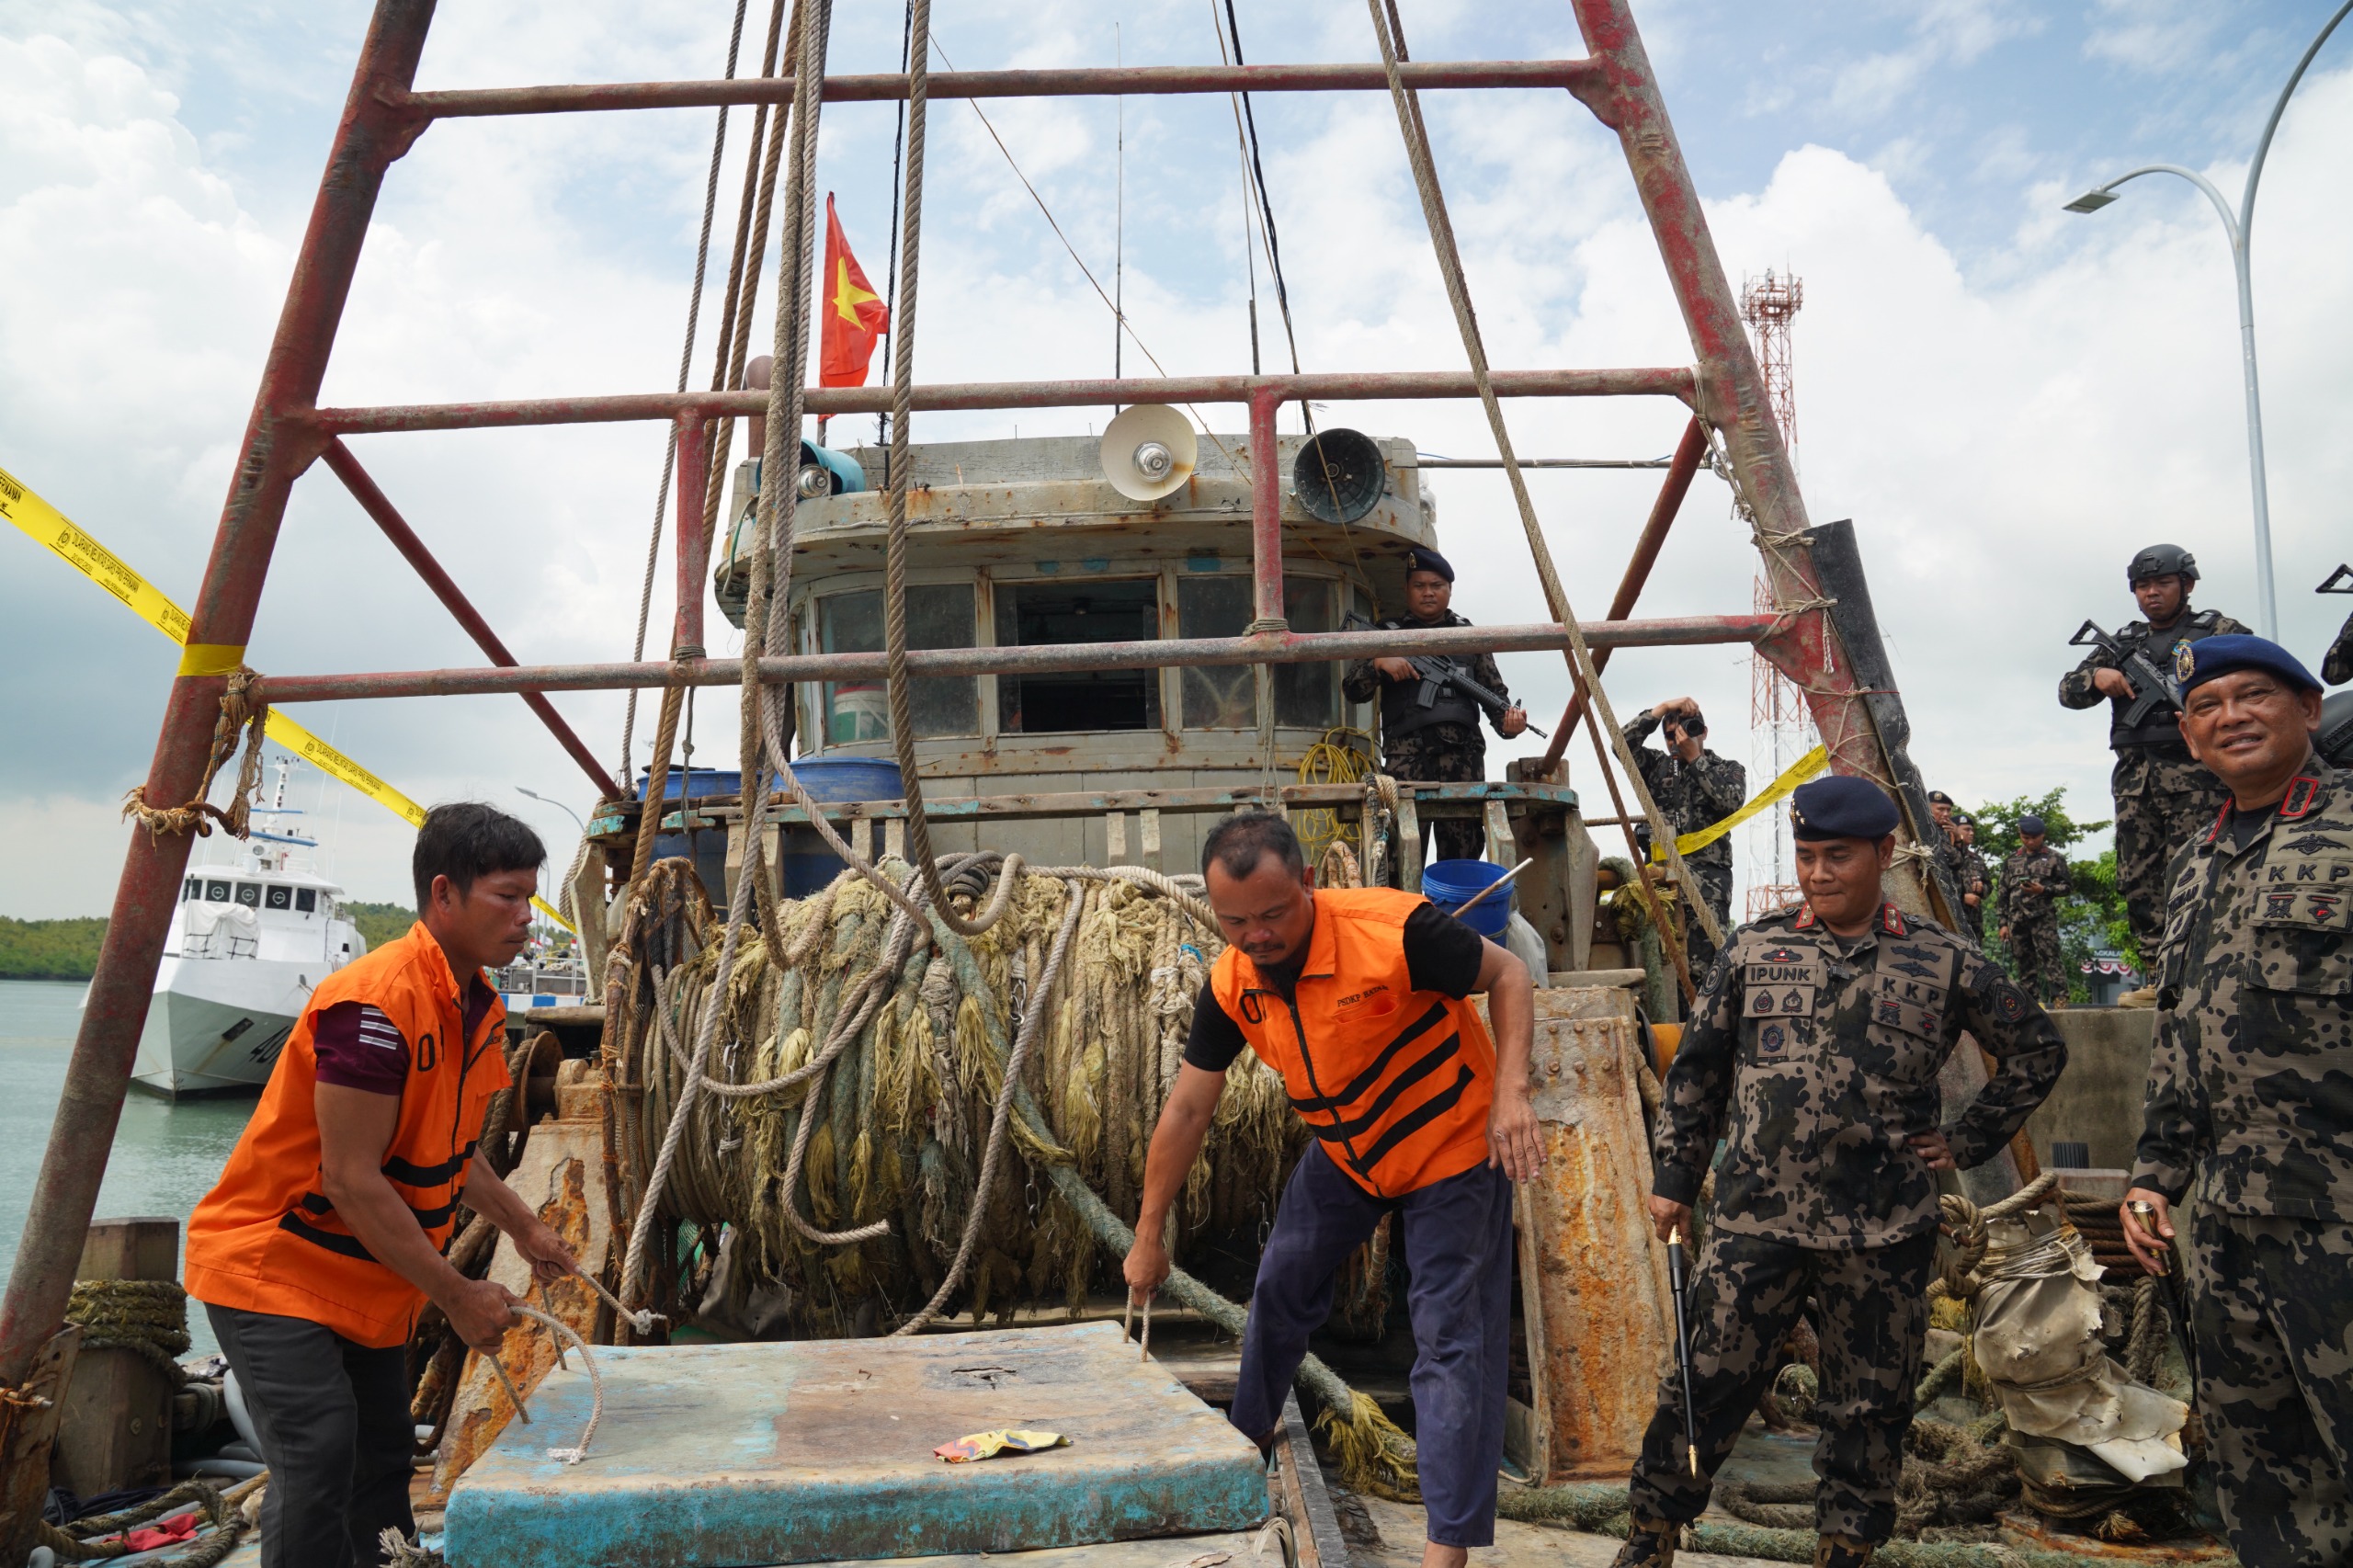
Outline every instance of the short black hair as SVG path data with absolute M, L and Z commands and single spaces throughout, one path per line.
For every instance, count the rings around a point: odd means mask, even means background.
M 419 916 L 430 906 L 431 889 L 437 877 L 447 877 L 462 898 L 482 876 L 514 870 L 537 870 L 547 862 L 546 849 L 535 831 L 522 822 L 483 802 L 460 801 L 431 807 L 418 831 L 411 863 Z
M 1276 854 L 1293 876 L 1303 874 L 1306 860 L 1299 839 L 1289 823 L 1280 815 L 1260 810 L 1248 810 L 1231 814 L 1214 827 L 1202 843 L 1202 870 L 1205 877 L 1212 862 L 1222 866 L 1228 875 L 1240 880 L 1254 873 L 1267 854 Z

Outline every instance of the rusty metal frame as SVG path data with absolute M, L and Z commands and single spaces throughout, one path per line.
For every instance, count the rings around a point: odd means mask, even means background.
M 338 437 L 361 433 L 660 419 L 676 421 L 681 439 L 678 517 L 682 595 L 671 663 L 276 678 L 267 684 L 273 699 L 723 683 L 700 657 L 701 575 L 711 542 L 701 522 L 707 421 L 767 412 L 764 392 L 672 393 L 323 410 L 316 401 L 384 173 L 437 119 L 789 101 L 788 78 L 418 93 L 413 84 L 434 0 L 377 0 L 277 328 L 195 607 L 190 643 L 245 645 L 292 482 Z M 1843 657 L 1803 540 L 1806 512 L 1699 201 L 1626 0 L 1571 0 L 1589 57 L 1529 62 L 1412 62 L 1402 69 L 1414 88 L 1546 88 L 1569 91 L 1619 135 L 1694 349 L 1691 368 L 1500 372 L 1493 380 L 1502 396 L 1660 396 L 1684 401 L 1720 437 L 1782 614 L 1763 626 L 1753 616 L 1677 622 L 1605 621 L 1588 633 L 1595 645 L 1754 639 L 1804 692 L 1838 769 L 1888 780 L 1892 750 Z M 116 1127 L 189 843 L 186 837 L 133 835 L 0 1319 L 0 1386 L 19 1383 L 60 1321 Z M 1015 381 L 915 388 L 915 409 L 1081 406 L 1154 401 L 1247 403 L 1255 453 L 1271 449 L 1274 411 L 1285 401 L 1472 397 L 1468 373 L 1433 372 Z M 950 72 L 928 78 L 934 97 L 1386 89 L 1380 64 Z M 1271 462 L 1255 463 L 1252 480 L 1255 610 L 1251 637 L 1157 643 L 1143 663 L 1264 662 L 1333 656 L 1346 634 L 1292 636 L 1282 622 L 1279 488 Z M 225 684 L 222 675 L 176 677 L 143 792 L 149 801 L 183 801 L 198 788 Z M 810 390 L 809 414 L 877 412 L 888 407 L 889 388 Z M 905 96 L 904 77 L 829 77 L 825 99 L 888 101 Z M 1449 632 L 1402 637 L 1400 650 L 1448 647 Z M 784 659 L 764 678 L 799 679 L 807 662 Z M 1478 646 L 1516 645 L 1482 628 Z
M 340 438 L 331 438 L 323 449 L 322 458 L 368 515 L 481 648 L 498 665 L 514 667 L 517 661 L 421 539 Z M 580 737 L 537 689 L 520 693 L 527 704 L 601 791 L 610 787 L 611 778 Z

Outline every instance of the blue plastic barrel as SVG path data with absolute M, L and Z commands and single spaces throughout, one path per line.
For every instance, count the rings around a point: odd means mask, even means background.
M 1509 868 L 1481 859 L 1442 859 L 1427 865 L 1422 875 L 1422 892 L 1433 904 L 1448 915 L 1457 915 L 1461 905 L 1506 875 Z M 1500 941 L 1506 928 L 1517 888 L 1507 888 L 1483 900 L 1461 917 L 1469 926 L 1489 938 Z
M 892 801 L 904 797 L 903 775 L 895 761 L 860 756 L 819 756 L 793 760 L 793 773 L 814 800 L 826 802 Z M 791 898 L 806 897 L 824 890 L 845 868 L 845 863 L 826 846 L 813 826 L 791 824 L 782 830 L 779 858 L 784 894 Z

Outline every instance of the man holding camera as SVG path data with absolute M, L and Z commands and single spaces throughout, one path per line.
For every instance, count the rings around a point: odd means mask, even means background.
M 1711 825 L 1737 811 L 1746 798 L 1745 766 L 1704 747 L 1708 726 L 1694 699 L 1687 696 L 1665 701 L 1636 716 L 1623 730 L 1624 738 L 1665 820 L 1678 837 Z M 1721 928 L 1729 933 L 1733 869 L 1729 834 L 1683 857 Z M 1717 950 L 1695 918 L 1686 918 L 1686 939 L 1693 979 L 1704 972 Z M 1654 732 L 1662 732 L 1665 753 L 1644 745 Z

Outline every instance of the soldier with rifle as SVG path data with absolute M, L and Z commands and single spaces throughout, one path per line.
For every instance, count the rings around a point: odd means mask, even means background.
M 2340 685 L 2353 680 L 2353 614 L 2348 616 L 2344 625 L 2325 654 L 2321 668 L 2322 679 L 2331 685 Z M 2339 564 L 2314 591 L 2321 594 L 2353 595 L 2353 565 Z
M 1343 676 L 1343 693 L 1350 702 L 1379 700 L 1383 769 L 1401 780 L 1472 783 L 1485 778 L 1484 742 L 1479 727 L 1483 714 L 1503 738 L 1513 738 L 1529 728 L 1524 710 L 1513 704 L 1492 654 L 1481 653 L 1461 662 L 1392 656 L 1352 663 Z M 1406 554 L 1408 615 L 1378 621 L 1377 630 L 1429 629 L 1472 624 L 1449 609 L 1455 570 L 1438 551 L 1417 546 Z M 1475 818 L 1442 819 L 1433 824 L 1436 858 L 1477 858 L 1484 850 L 1484 826 Z
M 1903 1452 L 1921 1371 L 1939 1213 L 1937 1174 L 1995 1156 L 2048 1094 L 2065 1064 L 2067 1049 L 2043 1011 L 1972 944 L 1886 902 L 1881 881 L 1893 858 L 1898 815 L 1893 801 L 1866 779 L 1836 775 L 1799 787 L 1790 812 L 1802 903 L 1737 929 L 1704 981 L 1667 1075 L 1654 1142 L 1650 1216 L 1660 1236 L 1688 1235 L 1703 1179 L 1714 1166 L 1713 1211 L 1688 1289 L 1685 1363 L 1665 1377 L 1631 1480 L 1631 1528 L 1618 1568 L 1670 1568 L 1678 1531 L 1706 1507 L 1712 1481 L 1781 1361 L 1779 1351 L 1811 1295 L 1821 1349 L 1815 1564 L 1859 1568 L 1893 1532 Z M 1991 1080 L 1949 1123 L 1941 1123 L 1938 1073 L 1966 1030 L 1994 1062 Z
M 2071 642 L 2092 651 L 2059 682 L 2059 700 L 2069 709 L 2089 709 L 2106 698 L 2111 707 L 2109 743 L 2116 755 L 2112 778 L 2118 879 L 2137 947 L 2144 957 L 2155 954 L 2163 933 L 2165 871 L 2173 849 L 2211 823 L 2226 796 L 2212 773 L 2191 758 L 2177 725 L 2179 704 L 2170 674 L 2177 649 L 2219 634 L 2246 634 L 2251 629 L 2216 611 L 2192 611 L 2188 596 L 2200 577 L 2194 555 L 2177 546 L 2160 543 L 2143 550 L 2128 564 L 2128 583 L 2145 619 L 2126 624 L 2111 637 L 2088 620 Z M 2124 1006 L 2154 1006 L 2154 988 L 2142 988 L 2118 999 Z

